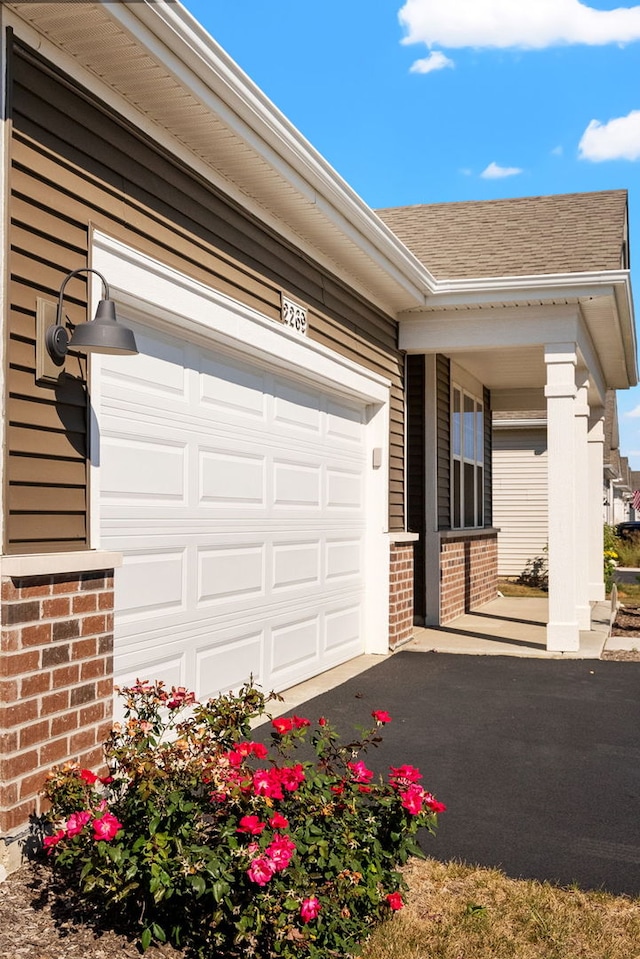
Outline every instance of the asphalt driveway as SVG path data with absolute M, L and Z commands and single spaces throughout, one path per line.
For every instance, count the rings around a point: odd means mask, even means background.
M 414 764 L 424 773 L 423 785 L 448 805 L 436 837 L 423 836 L 424 852 L 440 860 L 456 859 L 501 868 L 510 875 L 640 896 L 640 663 L 527 659 L 505 656 L 468 656 L 432 653 L 400 652 L 343 684 L 308 701 L 295 711 L 314 719 L 325 714 L 349 737 L 355 724 L 368 724 L 371 709 L 386 709 L 394 721 L 384 728 L 384 744 L 368 754 L 368 765 L 385 774 L 389 765 Z

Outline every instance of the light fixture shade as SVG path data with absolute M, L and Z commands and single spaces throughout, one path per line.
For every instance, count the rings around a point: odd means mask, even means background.
M 110 299 L 104 299 L 99 301 L 95 317 L 93 321 L 77 325 L 69 342 L 69 348 L 74 348 L 84 352 L 92 352 L 121 355 L 133 355 L 138 353 L 134 333 L 128 328 L 123 326 L 117 321 L 114 302 Z

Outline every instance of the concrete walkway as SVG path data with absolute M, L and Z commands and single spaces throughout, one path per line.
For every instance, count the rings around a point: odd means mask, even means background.
M 403 649 L 420 652 L 431 651 L 472 655 L 501 655 L 569 659 L 598 659 L 608 641 L 610 626 L 611 604 L 607 602 L 595 604 L 592 610 L 592 629 L 580 632 L 580 650 L 573 652 L 548 652 L 546 646 L 546 625 L 548 617 L 548 599 L 543 597 L 499 597 L 475 611 L 466 614 L 444 626 L 416 628 L 413 639 Z

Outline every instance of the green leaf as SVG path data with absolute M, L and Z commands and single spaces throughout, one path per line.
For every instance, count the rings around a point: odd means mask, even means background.
M 166 942 L 167 937 L 165 932 L 162 927 L 157 924 L 158 923 L 153 923 L 151 929 L 153 936 L 157 941 L 162 942 Z
M 146 951 L 149 947 L 151 943 L 152 939 L 152 933 L 150 928 L 145 928 L 142 933 L 140 939 L 141 946 L 143 951 Z
M 199 897 L 204 894 L 206 890 L 206 885 L 205 881 L 202 876 L 196 875 L 191 878 L 191 884 L 193 888 L 196 892 Z

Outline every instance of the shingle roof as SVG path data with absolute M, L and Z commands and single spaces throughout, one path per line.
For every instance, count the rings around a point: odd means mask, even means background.
M 485 201 L 444 203 L 382 209 L 375 212 L 438 279 L 534 275 L 627 269 L 626 233 L 627 211 L 627 190 L 607 191 Z

